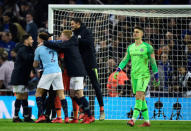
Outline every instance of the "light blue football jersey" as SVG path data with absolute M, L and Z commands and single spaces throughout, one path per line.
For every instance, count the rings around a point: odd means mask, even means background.
M 43 71 L 44 69 L 43 74 L 49 74 L 61 72 L 61 70 L 58 63 L 58 56 L 57 52 L 43 45 L 41 46 L 39 46 L 35 51 L 35 55 L 34 59 L 35 61 L 39 61 L 40 63 L 40 59 L 42 61 L 43 69 Z

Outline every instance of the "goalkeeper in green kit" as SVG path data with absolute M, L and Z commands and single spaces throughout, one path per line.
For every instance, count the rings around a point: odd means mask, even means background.
M 144 32 L 142 28 L 137 26 L 134 29 L 133 36 L 136 42 L 128 46 L 127 50 L 126 55 L 119 65 L 114 76 L 115 79 L 117 79 L 117 76 L 120 71 L 125 67 L 127 63 L 131 60 L 131 83 L 133 90 L 133 94 L 137 94 L 134 96 L 136 97 L 136 101 L 134 109 L 133 116 L 131 120 L 127 122 L 128 125 L 133 126 L 134 126 L 136 120 L 139 115 L 140 112 L 142 112 L 143 117 L 145 121 L 141 126 L 140 124 L 141 127 L 150 126 L 148 110 L 147 105 L 145 98 L 145 92 L 147 87 L 150 80 L 149 61 L 152 68 L 154 75 L 155 80 L 154 81 L 154 85 L 156 88 L 160 84 L 159 80 L 157 64 L 156 64 L 154 52 L 153 47 L 149 44 L 145 42 L 142 41 L 143 34 Z

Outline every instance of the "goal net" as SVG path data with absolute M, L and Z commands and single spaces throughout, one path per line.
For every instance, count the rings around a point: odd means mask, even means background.
M 130 62 L 125 69 L 120 80 L 114 80 L 112 74 L 122 59 L 125 55 L 127 47 L 134 42 L 132 35 L 133 33 L 133 28 L 138 25 L 144 28 L 144 35 L 143 40 L 153 46 L 158 67 L 159 72 L 160 86 L 159 88 L 154 88 L 152 84 L 153 80 L 152 76 L 147 91 L 146 96 L 149 112 L 149 116 L 151 120 L 191 120 L 190 109 L 191 111 L 191 83 L 190 85 L 191 75 L 190 73 L 191 69 L 191 9 L 186 6 L 140 6 L 102 6 L 98 5 L 98 7 L 90 5 L 91 6 L 53 5 L 49 5 L 49 31 L 54 34 L 54 40 L 58 37 L 63 29 L 71 29 L 70 24 L 71 18 L 80 18 L 81 20 L 93 34 L 98 66 L 98 70 L 99 80 L 104 98 L 104 108 L 106 115 L 106 119 L 130 119 L 134 108 L 135 98 L 132 92 L 130 79 Z M 95 93 L 87 76 L 84 82 L 84 93 L 89 99 L 91 111 L 94 113 L 96 119 L 99 119 L 99 105 L 95 96 Z M 72 104 L 68 104 L 71 111 L 72 109 Z M 141 114 L 139 119 L 142 119 Z

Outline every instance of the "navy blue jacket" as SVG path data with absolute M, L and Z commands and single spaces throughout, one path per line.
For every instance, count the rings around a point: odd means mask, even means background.
M 12 73 L 11 80 L 10 84 L 13 85 L 28 85 L 28 81 L 30 80 L 30 73 L 33 67 L 34 52 L 32 48 L 28 46 L 25 46 L 24 44 L 18 49 L 16 59 L 14 66 L 13 72 Z
M 80 28 L 73 31 L 74 32 L 74 36 L 78 38 L 79 42 L 79 47 L 80 53 L 82 57 L 84 64 L 86 68 L 86 70 L 92 69 L 93 68 L 97 68 L 96 55 L 96 53 L 94 43 L 94 39 L 92 34 L 90 30 L 87 29 L 85 25 L 81 24 Z
M 86 71 L 79 51 L 78 43 L 77 39 L 73 36 L 72 38 L 67 41 L 62 42 L 58 41 L 53 42 L 51 41 L 45 41 L 44 44 L 46 46 L 49 48 L 59 51 L 64 53 L 64 60 L 65 66 L 67 70 L 68 75 L 71 77 L 77 77 L 84 76 L 86 75 Z

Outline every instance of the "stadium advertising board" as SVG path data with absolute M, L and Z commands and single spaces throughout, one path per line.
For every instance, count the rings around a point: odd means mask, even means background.
M 149 115 L 151 120 L 171 120 L 169 119 L 176 120 L 191 120 L 191 116 L 190 114 L 189 107 L 191 107 L 191 103 L 188 102 L 191 101 L 191 98 L 179 98 L 177 103 L 177 98 L 160 98 L 160 102 L 158 98 L 147 98 L 147 100 L 149 111 Z M 129 119 L 131 118 L 134 102 L 134 98 L 124 97 L 104 97 L 105 111 L 106 115 L 106 119 L 119 119 L 123 120 Z M 10 119 L 13 117 L 14 107 L 15 97 L 13 96 L 0 96 L 0 119 Z M 29 107 L 32 107 L 32 117 L 33 119 L 37 119 L 38 112 L 36 103 L 36 99 L 35 96 L 29 96 Z M 99 106 L 96 98 L 95 105 L 95 115 L 96 119 L 99 119 Z M 66 98 L 68 102 L 69 113 L 69 115 L 72 110 L 72 103 L 70 98 L 66 96 Z M 21 109 L 19 115 L 23 119 L 22 114 L 23 112 L 21 107 Z M 62 113 L 62 118 L 64 118 L 63 111 Z M 142 118 L 141 115 L 140 118 Z

